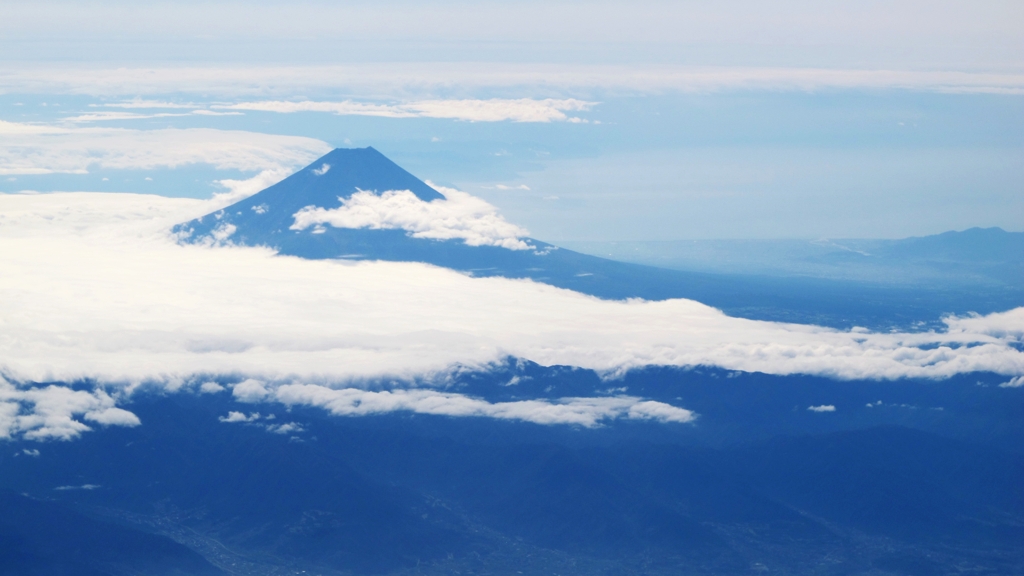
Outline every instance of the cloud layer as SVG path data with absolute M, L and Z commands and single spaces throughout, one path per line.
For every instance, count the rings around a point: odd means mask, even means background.
M 134 425 L 133 416 L 115 407 L 115 399 L 147 381 L 174 389 L 208 375 L 243 376 L 231 392 L 239 400 L 315 405 L 341 415 L 393 410 L 592 425 L 610 417 L 684 421 L 682 409 L 632 398 L 570 399 L 554 402 L 494 404 L 434 389 L 364 389 L 371 382 L 440 380 L 457 366 L 483 369 L 512 355 L 542 364 L 587 367 L 611 376 L 635 367 L 716 365 L 727 369 L 782 374 L 803 373 L 845 378 L 943 377 L 975 370 L 1005 374 L 1011 382 L 1024 373 L 1024 307 L 990 316 L 949 319 L 947 333 L 873 333 L 739 319 L 694 301 L 607 301 L 525 280 L 477 278 L 418 263 L 314 261 L 279 256 L 260 248 L 177 245 L 167 233 L 169 225 L 209 211 L 210 202 L 145 195 L 72 193 L 41 195 L 0 195 L 0 371 L 7 378 L 0 391 L 0 435 L 34 438 L 70 438 L 94 425 Z M 89 391 L 33 386 L 29 382 L 70 381 L 94 378 L 101 386 Z M 218 393 L 217 386 L 203 386 L 203 392 Z
M 1017 2 L 998 0 L 931 0 L 898 0 L 882 3 L 866 0 L 820 3 L 792 0 L 767 3 L 750 0 L 728 0 L 712 2 L 588 2 L 585 12 L 576 1 L 458 2 L 339 3 L 314 0 L 298 6 L 279 0 L 243 3 L 126 2 L 119 0 L 83 5 L 63 1 L 9 2 L 0 23 L 0 41 L 8 54 L 40 60 L 66 58 L 76 61 L 122 59 L 129 49 L 132 61 L 161 61 L 173 54 L 177 61 L 301 62 L 316 59 L 417 62 L 458 62 L 468 59 L 494 66 L 514 59 L 531 66 L 538 62 L 616 62 L 633 65 L 645 62 L 755 62 L 776 65 L 807 63 L 893 68 L 917 65 L 928 70 L 948 65 L 982 69 L 1019 68 L 1024 11 Z
M 352 115 L 397 118 L 438 118 L 482 122 L 512 121 L 517 122 L 545 122 L 560 121 L 581 122 L 581 118 L 566 116 L 566 111 L 588 111 L 595 103 L 572 99 L 523 99 L 472 99 L 450 100 L 426 100 L 400 104 L 378 104 L 347 101 L 337 102 L 299 101 L 257 101 L 226 105 L 213 105 L 218 109 L 276 112 L 281 113 L 310 112 L 327 112 L 339 115 Z
M 63 93 L 115 96 L 186 94 L 204 94 L 222 98 L 257 97 L 288 98 L 299 92 L 400 95 L 462 94 L 469 98 L 484 90 L 533 95 L 573 93 L 645 94 L 670 92 L 707 93 L 726 91 L 812 91 L 837 89 L 904 90 L 955 93 L 1024 94 L 1024 75 L 1016 70 L 1001 72 L 985 71 L 789 67 L 646 65 L 602 65 L 478 63 L 412 64 L 375 62 L 371 64 L 308 66 L 196 66 L 116 68 L 92 68 L 37 65 L 22 68 L 8 67 L 0 74 L 0 93 Z M 322 111 L 377 115 L 447 113 L 452 111 L 433 106 L 405 111 L 380 105 L 345 102 L 288 102 L 276 101 L 250 103 L 272 111 L 299 111 L 301 106 L 322 107 Z M 456 102 L 460 100 L 423 100 L 418 102 Z
M 988 370 L 1012 376 L 1024 374 L 1024 355 L 1010 345 L 1021 340 L 1024 308 L 983 317 L 950 319 L 948 333 L 869 333 L 739 319 L 694 301 L 607 301 L 525 280 L 475 278 L 419 263 L 314 261 L 279 256 L 261 248 L 178 246 L 166 235 L 166 224 L 208 209 L 206 202 L 126 194 L 0 195 L 0 316 L 4 321 L 0 352 L 6 372 L 16 379 L 40 381 L 92 377 L 128 381 L 193 374 L 242 372 L 273 379 L 295 377 L 337 380 L 394 376 L 405 378 L 444 370 L 455 364 L 482 366 L 510 355 L 546 364 L 574 365 L 611 373 L 647 364 L 687 366 L 709 364 L 724 368 L 780 374 L 809 373 L 848 378 L 942 377 L 966 371 Z
M 494 206 L 479 198 L 458 190 L 432 185 L 445 196 L 445 200 L 423 201 L 410 191 L 386 191 L 379 195 L 369 191 L 359 191 L 346 198 L 341 198 L 341 207 L 332 209 L 310 206 L 295 213 L 291 230 L 303 230 L 325 224 L 339 228 L 402 229 L 415 238 L 442 240 L 460 239 L 470 246 L 497 246 L 513 250 L 524 250 L 533 248 L 521 238 L 529 234 L 525 229 L 508 222 L 500 215 Z
M 327 143 L 311 138 L 202 128 L 143 130 L 44 125 L 0 121 L 0 175 L 64 173 L 86 173 L 92 168 L 123 169 L 142 169 L 171 168 L 191 164 L 207 164 L 217 168 L 254 172 L 290 170 L 306 164 L 331 149 Z

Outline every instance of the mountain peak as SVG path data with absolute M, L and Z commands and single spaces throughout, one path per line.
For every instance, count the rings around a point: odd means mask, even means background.
M 329 209 L 339 207 L 341 199 L 346 199 L 361 190 L 381 193 L 392 190 L 409 190 L 422 201 L 444 200 L 444 196 L 399 166 L 372 147 L 347 149 L 337 148 L 281 181 L 222 210 L 177 226 L 175 231 L 191 236 L 193 240 L 209 237 L 217 238 L 217 230 L 231 230 L 232 240 L 245 244 L 259 244 L 278 247 L 295 219 L 293 215 L 305 207 L 314 206 Z
M 445 198 L 441 194 L 399 166 L 372 147 L 347 149 L 338 147 L 279 183 L 268 188 L 248 199 L 255 205 L 265 203 L 294 211 L 309 205 L 332 207 L 338 205 L 338 198 L 347 198 L 358 190 L 365 190 L 383 192 L 389 190 L 409 190 L 424 202 Z

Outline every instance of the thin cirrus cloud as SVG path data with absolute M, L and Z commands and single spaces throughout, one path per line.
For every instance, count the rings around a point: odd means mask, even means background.
M 410 191 L 386 191 L 380 194 L 368 191 L 359 191 L 342 200 L 339 208 L 305 207 L 294 215 L 294 224 L 289 228 L 299 231 L 314 227 L 314 233 L 321 231 L 324 224 L 339 228 L 403 229 L 410 237 L 437 240 L 461 240 L 471 246 L 497 246 L 512 250 L 527 250 L 534 247 L 522 239 L 528 234 L 527 230 L 505 220 L 494 206 L 479 198 L 458 190 L 430 184 L 445 196 L 445 200 L 423 201 Z
M 0 93 L 63 93 L 110 97 L 145 95 L 202 94 L 223 98 L 258 97 L 271 99 L 241 104 L 269 111 L 316 111 L 388 116 L 421 115 L 471 114 L 469 106 L 449 104 L 460 99 L 438 99 L 430 95 L 459 95 L 467 102 L 489 102 L 471 99 L 483 91 L 541 95 L 601 93 L 627 95 L 659 93 L 712 93 L 728 91 L 803 92 L 825 90 L 902 90 L 923 92 L 1024 94 L 1024 75 L 1015 68 L 1003 71 L 940 69 L 789 67 L 649 65 L 472 63 L 375 63 L 310 66 L 198 66 L 114 68 L 38 64 L 24 67 L 12 66 L 0 74 Z M 300 93 L 336 94 L 340 91 L 348 94 L 421 95 L 425 98 L 407 105 L 317 101 L 298 102 L 279 100 Z M 493 114 L 498 106 L 479 104 L 474 114 Z
M 941 378 L 972 371 L 991 371 L 1014 379 L 1024 374 L 1024 308 L 986 316 L 947 319 L 944 333 L 875 333 L 732 318 L 695 301 L 608 301 L 526 280 L 476 278 L 419 263 L 316 261 L 280 256 L 265 248 L 178 245 L 168 233 L 170 225 L 210 211 L 210 201 L 165 198 L 151 195 L 73 193 L 40 195 L 0 195 L 0 316 L 5 321 L 0 341 L 0 372 L 6 376 L 0 401 L 4 435 L 31 438 L 71 438 L 96 425 L 132 425 L 136 422 L 114 405 L 147 381 L 169 388 L 196 388 L 211 375 L 244 375 L 250 380 L 231 389 L 237 400 L 320 406 L 332 413 L 358 415 L 361 408 L 543 421 L 542 414 L 562 414 L 550 422 L 587 424 L 610 418 L 640 417 L 672 421 L 672 407 L 629 397 L 606 403 L 586 398 L 504 406 L 436 390 L 373 390 L 373 382 L 432 382 L 460 367 L 485 370 L 511 356 L 549 365 L 580 366 L 613 377 L 635 367 L 711 365 L 733 370 L 824 375 L 837 378 Z M 30 383 L 84 381 L 98 382 L 93 391 L 34 386 Z
M 188 103 L 180 103 L 158 100 L 149 100 L 138 98 L 131 99 L 133 100 L 119 102 L 98 104 L 90 104 L 90 107 L 116 108 L 127 109 L 196 109 L 201 107 L 194 104 Z
M 822 3 L 788 0 L 768 3 L 749 0 L 705 2 L 588 2 L 585 12 L 576 1 L 459 2 L 443 1 L 386 3 L 313 1 L 299 5 L 273 0 L 246 5 L 245 18 L 238 18 L 239 3 L 108 2 L 79 6 L 74 3 L 41 1 L 10 4 L 0 22 L 0 39 L 11 54 L 40 54 L 39 59 L 61 55 L 82 60 L 117 54 L 110 49 L 131 46 L 134 60 L 165 58 L 170 54 L 195 60 L 295 61 L 314 53 L 320 58 L 350 59 L 371 53 L 375 60 L 461 61 L 469 55 L 478 62 L 537 61 L 611 61 L 629 63 L 688 60 L 784 63 L 855 63 L 879 66 L 950 63 L 984 69 L 1019 61 L 1022 13 L 1018 3 L 1001 0 L 931 0 L 895 0 L 883 3 L 867 0 Z
M 242 112 L 220 112 L 203 109 L 198 109 L 188 112 L 175 113 L 171 112 L 142 114 L 142 113 L 115 111 L 108 111 L 92 112 L 64 118 L 64 122 L 82 123 L 112 121 L 123 121 L 147 119 L 173 117 L 202 116 L 223 116 L 242 115 Z
M 312 112 L 327 112 L 340 115 L 372 116 L 394 118 L 429 118 L 452 119 L 477 122 L 498 122 L 502 121 L 547 123 L 552 121 L 585 122 L 582 118 L 569 116 L 565 112 L 586 111 L 593 107 L 596 103 L 573 99 L 495 99 L 428 100 L 399 104 L 378 104 L 347 101 L 338 102 L 298 101 L 260 101 L 211 106 L 216 109 L 274 112 L 281 113 Z

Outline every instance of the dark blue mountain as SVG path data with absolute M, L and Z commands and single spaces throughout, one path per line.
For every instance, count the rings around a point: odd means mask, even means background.
M 618 260 L 679 270 L 769 276 L 816 278 L 928 289 L 936 287 L 988 291 L 1024 287 L 1024 232 L 1010 232 L 997 228 L 972 228 L 967 230 L 893 240 L 870 239 L 808 240 L 696 240 L 683 241 L 567 242 L 565 247 Z
M 216 568 L 195 551 L 167 537 L 87 516 L 59 502 L 34 498 L 0 489 L 0 576 L 117 576 L 131 574 L 144 574 L 156 576 L 224 576 L 225 572 Z
M 113 573 L 166 574 L 153 566 L 196 566 L 196 575 L 210 568 L 146 530 L 177 540 L 227 572 L 237 574 L 561 574 L 742 575 L 765 567 L 782 574 L 952 574 L 965 565 L 982 574 L 1024 573 L 1024 454 L 1020 450 L 1022 394 L 997 386 L 993 375 L 972 375 L 947 381 L 833 382 L 823 378 L 730 374 L 717 370 L 658 369 L 631 373 L 618 385 L 662 401 L 679 398 L 702 413 L 696 425 L 622 421 L 596 429 L 396 413 L 360 418 L 334 417 L 317 408 L 259 405 L 262 414 L 298 423 L 306 430 L 293 439 L 253 424 L 219 422 L 229 410 L 253 410 L 225 395 L 138 393 L 128 406 L 144 423 L 137 428 L 100 428 L 73 442 L 7 443 L 0 453 L 0 487 L 36 499 L 0 498 L 0 562 L 18 561 L 16 574 L 58 574 L 43 552 L 64 541 L 58 560 L 88 544 L 88 567 L 115 559 L 136 569 Z M 593 372 L 512 362 L 502 371 L 458 375 L 451 386 L 463 392 L 498 400 L 593 391 L 599 381 Z M 834 402 L 837 412 L 817 415 L 804 409 L 809 400 Z M 95 490 L 53 490 L 83 483 L 98 485 Z M 68 512 L 72 507 L 104 517 L 99 521 Z M 519 386 L 503 386 L 511 372 L 522 377 Z M 12 456 L 29 447 L 41 451 L 37 457 Z M 885 398 L 884 406 L 864 407 L 872 398 Z M 111 544 L 121 542 L 123 554 L 112 553 Z
M 1024 232 L 1008 232 L 998 227 L 986 228 L 976 227 L 962 231 L 952 231 L 930 236 L 906 238 L 899 240 L 878 241 L 880 255 L 936 261 L 1015 262 L 1024 261 Z

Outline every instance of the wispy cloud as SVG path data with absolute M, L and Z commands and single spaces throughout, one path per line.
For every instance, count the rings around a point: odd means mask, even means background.
M 181 117 L 198 115 L 205 116 L 221 116 L 242 115 L 242 112 L 221 112 L 203 109 L 188 112 L 174 113 L 169 112 L 161 113 L 150 113 L 146 114 L 142 113 L 117 111 L 104 111 L 87 113 L 64 118 L 64 122 L 81 123 L 113 121 L 124 121 L 170 117 Z
M 587 111 L 597 103 L 573 99 L 523 99 L 491 99 L 427 100 L 398 104 L 378 104 L 347 101 L 337 102 L 297 101 L 259 101 L 217 105 L 211 107 L 218 109 L 258 111 L 285 113 L 308 112 L 327 112 L 339 115 L 352 115 L 397 118 L 438 118 L 480 122 L 545 122 L 559 121 L 582 122 L 580 118 L 567 116 L 566 111 Z
M 361 416 L 399 411 L 436 415 L 463 417 L 484 417 L 531 422 L 539 424 L 572 424 L 590 427 L 598 425 L 601 421 L 622 418 L 684 423 L 692 421 L 696 416 L 690 411 L 666 404 L 627 396 L 584 398 L 564 398 L 556 401 L 532 400 L 493 403 L 459 394 L 426 389 L 405 389 L 374 391 L 354 388 L 336 389 L 310 384 L 287 384 L 276 388 L 260 400 L 271 400 L 289 405 L 304 405 L 321 407 L 336 415 L 349 416 Z
M 524 184 L 520 185 L 511 185 L 497 184 L 493 186 L 481 186 L 481 188 L 486 189 L 495 189 L 504 191 L 513 190 L 522 190 L 527 191 L 531 190 L 530 187 Z
M 98 104 L 90 104 L 90 107 L 100 107 L 130 109 L 194 109 L 200 107 L 190 103 L 179 103 L 157 100 L 149 100 L 137 98 L 127 101 Z
M 1024 376 L 1017 376 L 1004 383 L 1000 384 L 1000 387 L 1007 388 L 1015 388 L 1024 387 Z
M 101 485 L 93 484 L 85 484 L 81 485 L 71 485 L 59 486 L 53 489 L 59 491 L 82 490 L 94 490 L 102 487 Z
M 299 231 L 325 224 L 339 228 L 399 229 L 407 231 L 411 237 L 439 240 L 461 239 L 469 246 L 497 246 L 513 250 L 526 250 L 533 247 L 520 238 L 529 234 L 526 230 L 505 220 L 494 206 L 481 199 L 464 192 L 434 185 L 445 196 L 445 200 L 423 201 L 410 191 L 386 191 L 379 195 L 370 191 L 359 191 L 346 198 L 340 199 L 341 207 L 335 208 L 307 207 L 296 213 L 291 229 Z
M 87 173 L 90 168 L 127 169 L 171 168 L 189 164 L 207 164 L 217 168 L 256 172 L 290 170 L 305 164 L 332 149 L 328 144 L 312 138 L 199 128 L 187 129 L 137 130 L 110 128 L 74 127 L 8 122 L 0 120 L 0 174 Z

